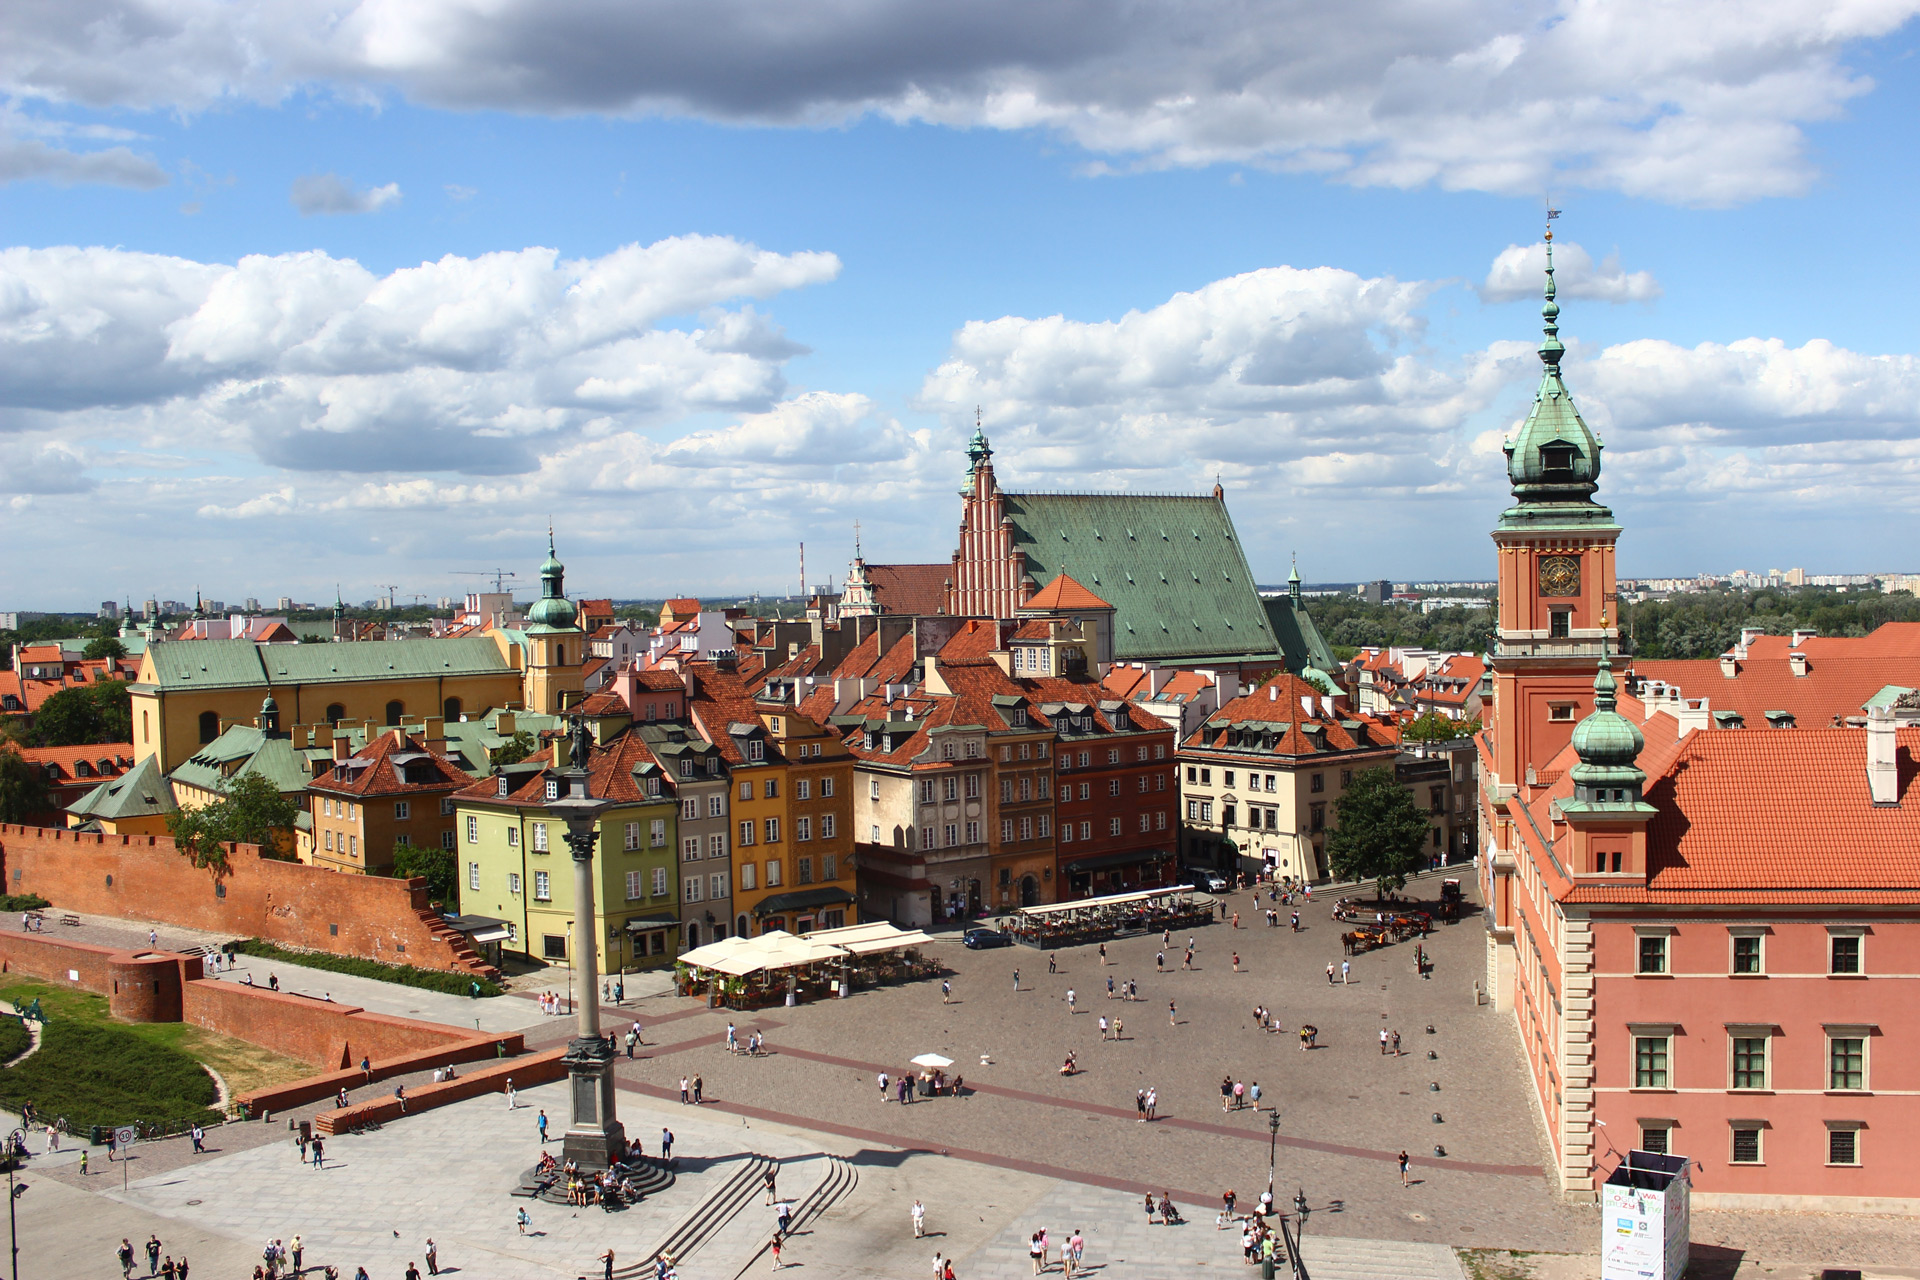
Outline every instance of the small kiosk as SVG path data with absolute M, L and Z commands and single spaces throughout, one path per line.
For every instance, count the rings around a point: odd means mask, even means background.
M 1608 1177 L 1602 1189 L 1602 1280 L 1678 1280 L 1690 1262 L 1688 1161 L 1685 1157 L 1634 1150 Z

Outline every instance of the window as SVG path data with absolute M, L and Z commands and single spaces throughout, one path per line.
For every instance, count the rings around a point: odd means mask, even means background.
M 796 883 L 803 885 L 813 883 L 813 859 L 809 856 L 798 858 L 796 862 Z
M 1835 1091 L 1864 1091 L 1866 1087 L 1866 1037 L 1862 1034 L 1834 1034 L 1830 1029 L 1828 1043 L 1828 1089 Z
M 1640 1089 L 1667 1089 L 1669 1085 L 1669 1060 L 1671 1040 L 1667 1033 L 1634 1037 L 1634 1087 Z
M 1325 829 L 1326 806 L 1324 802 L 1310 804 L 1310 831 L 1319 832 Z
M 333 850 L 334 842 L 334 833 L 330 828 L 324 832 L 324 850 L 330 852 Z
M 1019 839 L 1024 841 L 1033 838 L 1033 818 L 1023 816 L 1019 821 Z M 1011 838 L 1011 831 L 1009 831 L 1009 838 Z
M 681 812 L 682 818 L 689 821 L 699 819 L 699 805 L 697 799 L 687 798 L 682 801 Z
M 965 824 L 966 830 L 966 843 L 970 845 L 979 843 L 980 837 L 980 824 L 976 821 L 970 821 Z
M 809 815 L 796 818 L 795 829 L 795 841 L 812 841 L 812 819 Z
M 1762 1164 L 1761 1128 L 1757 1126 L 1747 1127 L 1738 1124 L 1732 1129 L 1731 1156 L 1731 1164 Z
M 1226 769 L 1223 773 L 1222 784 L 1224 787 L 1231 788 L 1235 786 L 1235 771 Z
M 548 852 L 547 824 L 543 822 L 536 822 L 531 825 L 532 839 L 532 849 L 536 852 Z
M 1071 822 L 1062 824 L 1060 831 L 1060 841 L 1063 843 L 1071 843 L 1074 839 L 1075 825 Z
M 1113 837 L 1121 836 L 1123 828 L 1123 819 L 1117 816 L 1109 818 L 1109 835 Z
M 922 803 L 934 803 L 937 798 L 935 789 L 936 785 L 935 780 L 930 778 L 922 778 L 920 786 L 920 799 Z
M 837 855 L 831 854 L 825 854 L 823 861 L 822 879 L 831 881 L 838 878 L 837 863 Z
M 199 738 L 201 744 L 208 744 L 214 741 L 219 735 L 219 718 L 217 712 L 208 711 L 200 714 L 198 718 Z
M 1199 782 L 1203 785 L 1211 785 L 1211 769 L 1203 768 L 1198 772 L 1200 773 Z M 1189 781 L 1192 781 L 1191 774 L 1193 770 L 1189 769 Z
M 1118 778 L 1113 778 L 1109 780 L 1109 793 L 1110 797 L 1118 797 L 1121 793 L 1121 780 Z
M 683 888 L 682 901 L 686 903 L 694 903 L 702 901 L 703 877 L 697 875 L 686 877 L 683 882 Z
M 968 774 L 965 781 L 965 794 L 967 799 L 975 799 L 980 797 L 980 774 Z
M 1013 800 L 1013 782 L 1011 778 L 1002 778 L 1001 783 L 1001 803 L 1010 804 Z
M 708 887 L 709 892 L 708 896 L 713 899 L 718 899 L 726 897 L 727 878 L 724 873 L 710 873 L 708 878 L 709 882 Z
M 879 844 L 881 838 L 881 830 L 878 824 L 872 824 L 870 827 L 870 832 L 869 843 Z
M 1038 819 L 1038 835 L 1042 838 L 1048 837 L 1050 833 L 1051 821 L 1050 815 L 1045 814 L 1041 814 Z
M 880 784 L 878 778 L 871 778 L 869 784 L 869 799 L 875 801 L 880 800 Z
M 643 897 L 643 872 L 639 870 L 629 870 L 625 877 L 625 895 L 627 901 L 634 901 Z
M 742 846 L 750 846 L 755 843 L 756 823 L 751 820 L 743 820 L 738 825 L 738 844 Z
M 820 816 L 820 834 L 822 839 L 831 839 L 835 837 L 837 830 L 837 815 L 829 813 Z
M 692 759 L 684 758 L 679 761 L 678 772 L 680 777 L 685 778 L 691 778 L 694 774 L 694 762 Z
M 545 781 L 544 790 L 544 798 L 549 801 L 559 799 L 560 789 L 558 780 L 550 778 Z
M 1167 823 L 1167 813 L 1163 810 L 1155 812 L 1155 830 L 1165 830 Z
M 1089 821 L 1082 821 L 1079 825 L 1079 833 L 1080 839 L 1084 841 L 1092 839 L 1092 823 Z
M 752 862 L 744 862 L 739 865 L 741 891 L 751 891 L 757 887 L 757 864 Z
M 565 960 L 567 956 L 567 938 L 563 935 L 543 935 L 543 958 L 550 960 Z
M 1052 787 L 1050 775 L 1037 775 L 1037 792 L 1040 799 L 1049 801 L 1052 797 Z
M 1738 934 L 1732 937 L 1732 973 L 1736 975 L 1757 975 L 1763 972 L 1762 935 L 1756 934 Z
M 1141 813 L 1138 818 L 1138 828 L 1141 833 L 1148 833 L 1151 829 L 1150 816 L 1145 813 Z
M 744 802 L 753 800 L 753 788 L 751 780 L 743 780 L 740 784 L 740 790 L 739 799 Z
M 1310 775 L 1310 783 L 1309 790 L 1313 793 L 1320 793 L 1325 791 L 1325 775 L 1317 772 Z
M 652 847 L 659 848 L 665 847 L 667 843 L 666 824 L 664 819 L 653 819 L 650 823 L 650 842 Z
M 1353 773 L 1351 769 L 1341 770 L 1340 784 L 1343 789 L 1351 787 L 1353 782 Z M 1266 790 L 1270 792 L 1275 791 L 1275 775 L 1268 774 L 1266 780 Z
M 1226 803 L 1222 805 L 1222 822 L 1224 827 L 1232 827 L 1236 821 L 1237 809 L 1236 804 Z
M 1143 794 L 1149 792 L 1149 781 L 1148 776 L 1143 774 L 1138 776 L 1137 781 L 1137 792 Z
M 1090 784 L 1082 782 L 1079 786 L 1079 799 L 1087 801 L 1090 797 Z
M 520 833 L 517 827 L 509 826 L 507 830 L 507 843 L 510 848 L 517 848 L 520 843 Z
M 1109 748 L 1107 752 L 1107 764 L 1116 764 L 1120 762 L 1120 752 L 1118 748 Z
M 1213 820 L 1213 801 L 1199 801 L 1200 817 L 1200 821 L 1210 824 Z
M 442 797 L 440 801 L 440 812 L 442 816 L 452 816 L 455 811 L 454 801 L 449 797 Z
M 725 816 L 725 796 L 718 791 L 707 797 L 707 817 L 716 818 Z
M 811 798 L 811 779 L 802 778 L 797 780 L 795 798 L 802 800 L 807 800 Z
M 1670 1127 L 1665 1124 L 1654 1124 L 1647 1122 L 1642 1122 L 1640 1131 L 1641 1135 L 1640 1149 L 1653 1154 L 1668 1154 L 1669 1142 Z
M 944 760 L 951 760 L 955 758 L 955 743 L 950 740 L 942 742 L 941 749 L 941 758 Z
M 1078 753 L 1077 763 L 1079 767 L 1084 768 L 1089 767 L 1091 761 L 1090 752 L 1083 750 Z
M 751 762 L 760 762 L 765 760 L 765 744 L 758 740 L 752 740 L 747 743 L 747 759 Z
M 1830 974 L 1843 976 L 1858 975 L 1863 972 L 1862 958 L 1862 931 L 1850 928 L 1845 932 L 1840 932 L 1838 927 L 1829 928 L 1830 935 Z
M 1565 703 L 1554 703 L 1549 706 L 1549 721 L 1564 722 L 1571 722 L 1574 718 L 1575 704 Z
M 953 847 L 957 844 L 958 828 L 957 824 L 947 823 L 943 827 L 944 843 L 943 847 Z
M 727 856 L 726 836 L 722 833 L 715 833 L 708 836 L 708 857 L 713 858 L 721 858 Z
M 958 799 L 958 779 L 952 776 L 948 776 L 942 780 L 942 791 L 944 800 L 953 801 Z
M 551 901 L 549 872 L 535 871 L 534 876 L 534 898 L 538 901 Z
M 769 817 L 764 820 L 764 826 L 765 844 L 779 843 L 780 838 L 780 819 L 776 817 Z
M 683 860 L 688 861 L 698 860 L 700 853 L 700 843 L 698 837 L 685 837 L 682 846 Z
M 776 777 L 764 780 L 763 791 L 763 798 L 770 799 L 779 797 L 779 781 Z
M 979 754 L 979 743 L 975 740 L 969 740 L 966 745 L 966 755 L 968 759 L 978 758 Z
M 820 793 L 823 798 L 831 798 L 834 794 L 834 779 L 830 776 L 820 778 Z M 815 754 L 819 753 L 819 749 L 816 745 Z
M 477 843 L 479 831 L 478 816 L 469 814 L 465 820 L 467 843 Z
M 1768 1037 L 1761 1035 L 1737 1035 L 1732 1038 L 1732 1064 L 1730 1089 L 1738 1090 L 1765 1090 L 1768 1086 Z
M 404 833 L 399 833 L 395 838 L 397 847 L 411 847 L 412 843 L 412 838 L 410 834 Z
M 666 867 L 654 867 L 652 881 L 652 894 L 656 897 L 666 896 L 669 891 L 668 872 Z
M 1655 934 L 1642 934 L 1638 939 L 1638 974 L 1663 974 L 1667 972 L 1667 935 L 1663 932 Z
M 1189 784 L 1193 784 L 1197 782 L 1197 769 L 1193 766 L 1188 766 L 1186 770 L 1187 775 L 1186 780 Z
M 935 828 L 930 826 L 920 828 L 921 850 L 931 850 L 937 847 L 935 840 Z
M 1566 610 L 1552 610 L 1550 614 L 1550 638 L 1567 638 L 1570 634 L 1570 628 L 1571 612 Z
M 518 896 L 522 891 L 522 882 L 521 875 L 516 872 L 509 872 L 507 878 L 510 895 Z
M 1857 1166 L 1860 1162 L 1859 1156 L 1858 1129 L 1851 1126 L 1851 1122 L 1829 1122 L 1827 1164 L 1841 1166 Z
M 765 883 L 768 888 L 780 887 L 782 881 L 782 863 L 778 860 L 768 860 L 765 865 Z
M 1154 788 L 1156 792 L 1166 790 L 1167 777 L 1165 773 L 1157 773 L 1154 778 Z
M 480 889 L 480 863 L 471 861 L 468 865 L 468 889 L 476 891 Z

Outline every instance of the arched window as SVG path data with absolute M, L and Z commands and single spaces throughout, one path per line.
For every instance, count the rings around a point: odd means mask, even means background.
M 404 704 L 398 700 L 388 701 L 385 710 L 385 724 L 389 726 L 396 726 L 400 723 L 404 710 Z
M 334 703 L 327 706 L 325 714 L 325 719 L 330 726 L 337 726 L 340 721 L 345 718 L 346 713 L 343 704 Z
M 219 735 L 219 718 L 217 712 L 211 711 L 205 711 L 200 714 L 198 719 L 199 739 L 202 744 L 212 743 Z
M 460 718 L 462 710 L 461 698 L 455 697 L 446 698 L 443 704 L 443 718 L 450 722 L 457 722 Z
M 555 645 L 554 654 L 554 661 L 556 665 L 562 666 L 566 665 L 566 648 L 564 643 Z

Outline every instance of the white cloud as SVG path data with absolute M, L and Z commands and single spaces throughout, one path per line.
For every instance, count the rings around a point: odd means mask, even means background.
M 36 444 L 0 438 L 0 493 L 18 495 L 63 494 L 83 492 L 94 488 L 95 482 L 85 474 L 85 459 L 71 446 L 55 439 Z
M 1561 242 L 1554 246 L 1556 292 L 1561 298 L 1599 300 L 1613 303 L 1654 301 L 1663 294 L 1658 282 L 1649 271 L 1625 272 L 1615 251 L 1596 266 L 1588 252 L 1577 243 Z M 1497 256 L 1478 291 L 1483 301 L 1498 302 L 1540 297 L 1545 283 L 1546 247 L 1544 241 L 1525 246 L 1510 245 Z
M 330 173 L 307 175 L 295 179 L 290 188 L 290 201 L 301 214 L 310 216 L 316 214 L 335 215 L 370 213 L 401 200 L 401 191 L 397 183 L 389 183 L 375 188 L 356 189 L 338 174 Z
M 1580 184 L 1686 204 L 1723 204 L 1804 190 L 1813 176 L 1803 127 L 1833 118 L 1871 85 L 1843 61 L 1852 45 L 1893 32 L 1913 16 L 1917 0 L 1757 0 L 1680 5 L 1669 0 L 1422 0 L 1139 3 L 997 0 L 934 8 L 907 0 L 830 0 L 801 8 L 722 0 L 693 9 L 667 0 L 559 5 L 522 0 L 292 0 L 273 6 L 228 5 L 215 0 L 90 0 L 76 5 L 0 7 L 0 88 L 20 101 L 195 110 L 235 97 L 274 102 L 307 85 L 368 102 L 395 91 L 426 105 L 548 113 L 654 113 L 819 126 L 872 114 L 965 127 L 1046 130 L 1120 166 L 1243 163 L 1325 173 L 1343 182 L 1525 193 Z

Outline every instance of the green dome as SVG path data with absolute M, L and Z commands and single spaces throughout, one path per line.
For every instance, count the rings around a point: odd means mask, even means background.
M 1645 776 L 1636 763 L 1645 741 L 1640 729 L 1616 710 L 1616 685 L 1611 674 L 1611 664 L 1603 655 L 1595 681 L 1595 710 L 1575 727 L 1571 742 L 1580 760 L 1570 772 L 1576 784 L 1641 785 Z
M 541 567 L 542 596 L 529 610 L 529 622 L 532 627 L 554 630 L 575 630 L 578 614 L 575 605 L 565 598 L 563 589 L 564 567 L 557 559 L 550 530 L 548 557 Z
M 1565 349 L 1558 338 L 1558 309 L 1550 240 L 1547 250 L 1543 343 L 1538 350 L 1545 370 L 1530 413 L 1514 439 L 1503 446 L 1514 497 L 1524 503 L 1591 502 L 1601 467 L 1601 444 L 1582 418 L 1563 382 L 1559 365 Z

